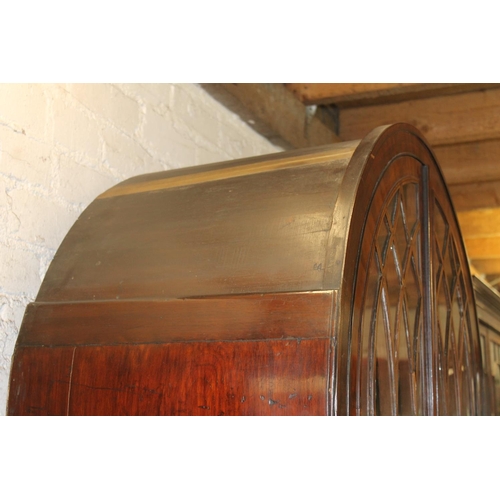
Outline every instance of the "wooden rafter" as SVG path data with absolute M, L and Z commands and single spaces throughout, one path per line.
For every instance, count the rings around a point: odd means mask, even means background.
M 469 238 L 464 233 L 464 238 L 469 258 L 479 269 L 481 265 L 477 263 L 482 259 L 500 259 L 500 236 Z
M 318 115 L 299 101 L 281 84 L 241 84 L 227 83 L 225 84 L 203 84 L 202 87 L 227 107 L 237 114 L 258 132 L 272 142 L 286 149 L 293 148 L 300 148 L 323 145 L 340 141 L 332 126 L 326 125 L 327 115 L 323 120 L 319 119 Z
M 457 213 L 461 230 L 463 234 L 468 256 L 472 264 L 478 272 L 487 275 L 496 274 L 500 273 L 500 208 L 490 209 L 474 210 Z
M 412 83 L 292 83 L 284 85 L 304 104 L 334 104 L 340 107 L 348 107 L 410 100 L 486 89 L 498 86 L 498 84 L 478 84 L 422 83 L 418 84 Z
M 432 146 L 444 145 L 496 139 L 500 139 L 500 88 L 475 92 L 469 92 L 453 95 L 436 97 L 403 102 L 351 108 L 340 110 L 339 119 L 339 134 L 342 140 L 350 140 L 364 136 L 376 127 L 385 124 L 397 122 L 405 122 L 414 125 L 421 131 Z
M 482 182 L 466 183 L 448 186 L 456 210 L 463 211 L 485 208 L 500 207 L 500 181 L 486 181 Z
M 450 185 L 489 181 L 500 181 L 500 139 L 493 140 L 455 144 L 434 147 L 433 150 L 445 175 L 447 183 Z
M 461 229 L 466 234 L 468 238 L 474 238 L 488 236 L 500 237 L 500 208 L 493 209 L 487 209 L 467 211 L 458 213 L 458 217 Z M 500 254 L 500 246 L 498 251 Z
M 500 275 L 500 259 L 483 259 L 479 260 L 476 260 L 474 266 L 477 271 L 477 274 L 494 275 Z

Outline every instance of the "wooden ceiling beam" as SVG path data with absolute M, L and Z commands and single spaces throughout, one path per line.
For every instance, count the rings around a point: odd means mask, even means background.
M 500 208 L 493 209 L 475 210 L 457 213 L 460 227 L 471 266 L 476 274 L 490 275 L 500 273 Z
M 488 281 L 492 275 L 500 274 L 500 208 L 495 209 L 475 210 L 457 213 L 458 220 L 472 270 L 477 274 L 483 274 Z
M 496 208 L 492 209 L 484 209 L 459 212 L 457 214 L 461 230 L 465 238 L 500 237 L 500 208 Z M 498 251 L 500 254 L 500 246 Z
M 500 181 L 487 181 L 483 182 L 478 182 L 453 185 L 449 185 L 448 189 L 451 195 L 454 206 L 457 211 L 465 211 L 479 209 L 500 207 Z
M 334 124 L 328 125 L 330 119 L 324 110 L 314 107 L 307 107 L 293 96 L 282 84 L 262 84 L 244 83 L 240 84 L 228 83 L 221 84 L 202 84 L 202 87 L 221 103 L 234 112 L 259 133 L 275 144 L 285 149 L 317 146 L 339 142 L 340 138 L 334 132 Z M 324 114 L 320 120 L 320 113 Z
M 484 237 L 468 238 L 464 233 L 463 235 L 468 257 L 476 268 L 480 270 L 480 260 L 485 259 L 500 259 L 500 236 Z
M 334 104 L 339 107 L 348 107 L 393 102 L 452 94 L 495 87 L 500 84 L 424 83 L 417 84 L 413 83 L 289 83 L 284 86 L 295 95 L 303 104 Z
M 500 139 L 494 140 L 439 146 L 432 148 L 442 169 L 448 185 L 474 182 L 493 181 L 500 181 Z
M 479 274 L 491 275 L 495 275 L 500 274 L 500 259 L 483 259 L 474 261 L 478 265 L 474 265 L 474 267 Z
M 363 137 L 377 126 L 398 122 L 405 122 L 416 126 L 424 135 L 432 146 L 496 139 L 500 139 L 500 88 L 414 100 L 404 102 L 343 109 L 339 111 L 338 131 L 342 140 L 351 140 Z

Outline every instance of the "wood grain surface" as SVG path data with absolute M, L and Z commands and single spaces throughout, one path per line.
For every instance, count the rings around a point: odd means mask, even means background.
M 328 339 L 316 340 L 296 340 L 237 342 L 201 342 L 145 345 L 85 346 L 73 348 L 56 348 L 28 347 L 18 349 L 12 372 L 13 391 L 9 400 L 9 415 L 277 415 L 325 415 L 327 411 L 327 380 L 330 343 Z
M 285 148 L 304 148 L 311 146 L 341 142 L 333 129 L 326 125 L 316 116 L 308 115 L 306 107 L 290 92 L 282 84 L 274 83 L 268 84 L 249 83 L 245 84 L 224 83 L 220 84 L 204 84 L 203 88 L 228 108 L 237 114 L 259 133 L 275 144 Z
M 375 127 L 399 121 L 408 123 L 418 128 L 433 146 L 474 141 L 500 139 L 500 89 L 495 88 L 478 92 L 469 92 L 460 94 L 422 99 L 412 101 L 344 109 L 340 113 L 340 123 L 339 134 L 343 141 L 365 136 Z
M 40 348 L 24 347 L 17 345 L 13 358 L 10 377 L 10 386 L 8 404 L 8 415 L 67 415 L 75 347 Z
M 35 303 L 28 306 L 18 344 L 25 346 L 31 345 L 46 346 L 69 345 L 100 345 L 138 343 L 160 343 L 177 341 L 242 340 L 292 338 L 329 338 L 331 334 L 331 325 L 334 302 L 334 292 L 305 292 L 299 293 L 233 296 L 214 298 L 161 301 L 118 301 L 62 303 Z
M 76 415 L 321 415 L 326 414 L 326 380 L 329 340 L 203 343 L 184 343 L 156 346 L 111 346 L 79 348 L 76 353 L 69 413 Z
M 340 107 L 363 106 L 383 103 L 404 101 L 486 89 L 498 86 L 498 84 L 448 84 L 444 83 L 436 84 L 422 83 L 418 84 L 412 83 L 291 83 L 284 86 L 306 104 L 334 104 Z

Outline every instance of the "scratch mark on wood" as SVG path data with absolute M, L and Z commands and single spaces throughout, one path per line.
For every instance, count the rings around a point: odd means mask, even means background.
M 69 384 L 68 391 L 67 404 L 67 408 L 66 415 L 69 416 L 70 401 L 72 384 L 72 377 L 73 373 L 74 361 L 76 349 L 74 346 L 73 350 L 71 363 L 70 367 Z

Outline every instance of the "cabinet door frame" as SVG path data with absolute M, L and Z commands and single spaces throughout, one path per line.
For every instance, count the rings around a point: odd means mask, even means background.
M 385 330 L 378 325 L 378 311 L 373 313 L 368 334 L 362 332 L 365 310 L 364 300 L 370 262 L 377 247 L 376 241 L 392 196 L 408 182 L 417 182 L 419 191 L 417 212 L 420 223 L 419 260 L 421 303 L 421 332 L 417 324 L 414 358 L 413 366 L 408 362 L 409 378 L 415 376 L 413 401 L 409 414 L 423 415 L 454 414 L 479 414 L 481 406 L 481 363 L 478 327 L 469 267 L 455 212 L 440 169 L 430 149 L 418 132 L 411 126 L 397 125 L 376 131 L 366 138 L 359 156 L 355 153 L 351 162 L 354 168 L 358 168 L 359 181 L 351 221 L 344 268 L 344 287 L 340 290 L 338 328 L 334 341 L 336 362 L 334 370 L 332 413 L 362 415 L 399 414 L 400 388 L 395 378 L 398 369 L 393 362 L 399 363 L 399 358 L 386 354 L 392 403 L 381 408 L 376 401 L 376 370 L 377 360 L 373 360 L 376 339 L 368 342 L 372 349 L 364 359 L 363 338 L 376 337 L 376 327 L 385 332 L 386 337 L 396 339 L 392 349 L 387 339 L 387 352 L 398 354 L 401 320 L 394 328 L 394 333 L 387 329 L 389 308 L 383 310 Z M 451 250 L 436 250 L 436 227 L 440 218 L 439 211 L 443 216 L 447 227 L 445 239 Z M 449 304 L 445 321 L 438 319 L 438 312 L 443 312 L 437 301 L 448 288 Z M 459 380 L 455 396 L 450 397 L 448 379 L 441 373 L 445 368 Z M 460 313 L 456 328 L 451 317 L 457 309 Z M 404 301 L 399 290 L 398 309 Z M 380 281 L 386 279 L 380 266 Z M 406 285 L 403 278 L 399 286 L 404 289 Z M 357 257 L 349 262 L 349 256 L 354 253 Z M 362 377 L 363 364 L 368 375 Z M 450 277 L 450 265 L 456 276 Z M 460 347 L 454 346 L 455 336 Z M 453 399 L 456 404 L 447 403 Z

